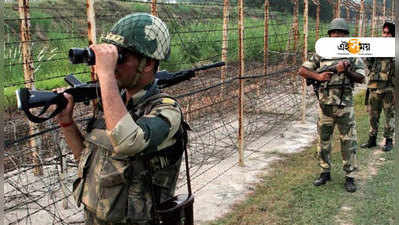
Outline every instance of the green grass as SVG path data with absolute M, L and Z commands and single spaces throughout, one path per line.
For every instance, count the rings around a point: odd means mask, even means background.
M 314 187 L 312 183 L 320 172 L 315 155 L 316 146 L 312 146 L 303 152 L 292 155 L 280 155 L 286 159 L 274 164 L 271 174 L 262 177 L 262 181 L 256 187 L 254 192 L 248 196 L 245 201 L 234 206 L 231 212 L 223 217 L 208 224 L 217 225 L 227 224 L 238 225 L 279 224 L 277 225 L 296 224 L 307 225 L 338 224 L 337 219 L 342 213 L 342 206 L 348 206 L 353 208 L 344 218 L 350 224 L 393 224 L 392 176 L 393 166 L 393 153 L 382 153 L 381 157 L 386 158 L 387 162 L 380 166 L 378 175 L 366 180 L 358 179 L 358 191 L 354 193 L 348 193 L 343 189 L 344 177 L 341 155 L 339 151 L 339 141 L 334 137 L 332 157 L 332 181 L 321 187 Z M 364 93 L 360 93 L 355 99 L 356 118 L 359 144 L 367 140 L 368 124 L 368 117 L 363 104 Z M 373 150 L 359 149 L 357 158 L 361 170 L 366 170 L 373 155 Z
M 386 161 L 384 165 L 379 168 L 378 175 L 367 181 L 366 185 L 363 187 L 364 195 L 360 197 L 356 197 L 354 200 L 358 204 L 354 204 L 354 208 L 353 223 L 357 225 L 364 224 L 382 225 L 391 224 L 395 224 L 393 214 L 394 210 L 394 206 L 393 197 L 396 193 L 393 187 L 393 183 L 394 177 L 392 172 L 394 167 L 393 154 L 391 153 L 387 153 L 381 157 L 384 157 Z

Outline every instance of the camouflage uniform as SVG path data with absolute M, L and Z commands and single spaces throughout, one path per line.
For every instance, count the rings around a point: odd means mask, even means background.
M 395 121 L 394 120 L 394 112 L 393 89 L 394 67 L 395 67 L 393 58 L 367 58 L 366 61 L 368 65 L 370 72 L 368 75 L 369 79 L 368 86 L 369 91 L 370 89 L 369 106 L 370 128 L 369 132 L 369 136 L 377 136 L 379 123 L 380 114 L 383 108 L 385 115 L 385 120 L 384 137 L 392 139 L 393 138 Z
M 106 131 L 104 118 L 100 114 L 90 127 L 91 131 L 85 137 L 85 148 L 81 156 L 78 171 L 78 178 L 74 184 L 74 194 L 78 204 L 84 203 L 86 211 L 86 217 L 97 222 L 92 224 L 122 224 L 150 224 L 152 216 L 151 212 L 152 204 L 151 182 L 155 188 L 156 202 L 162 202 L 173 196 L 181 161 L 182 145 L 182 116 L 180 108 L 175 100 L 161 93 L 155 84 L 148 89 L 141 91 L 132 97 L 128 103 L 127 108 L 129 112 L 117 125 L 112 131 Z M 152 181 L 149 180 L 149 169 L 152 169 Z M 92 223 L 88 220 L 87 225 Z
M 330 157 L 331 147 L 331 137 L 332 137 L 335 125 L 337 125 L 340 134 L 341 150 L 343 161 L 343 168 L 347 176 L 355 174 L 351 173 L 355 170 L 354 158 L 357 150 L 357 142 L 356 125 L 354 116 L 353 95 L 353 84 L 345 74 L 346 73 L 336 73 L 331 76 L 331 80 L 321 83 L 319 91 L 318 128 L 318 151 L 317 151 L 322 173 L 328 172 L 329 174 L 331 167 Z M 320 68 L 334 64 L 343 59 L 337 58 L 331 59 L 323 58 L 315 54 L 309 60 L 304 62 L 302 66 L 310 70 L 316 70 Z M 350 58 L 349 60 L 355 72 L 365 75 L 365 66 L 362 60 L 358 58 Z
M 122 94 L 123 102 L 127 102 L 126 107 L 128 112 L 116 125 L 111 131 L 106 130 L 105 122 L 102 111 L 89 123 L 88 130 L 84 143 L 85 147 L 81 155 L 78 168 L 78 176 L 73 185 L 75 199 L 78 205 L 83 204 L 85 209 L 86 224 L 117 225 L 127 224 L 142 225 L 153 224 L 153 217 L 154 205 L 173 197 L 181 162 L 181 159 L 187 137 L 186 131 L 188 128 L 184 122 L 182 112 L 177 102 L 171 97 L 161 92 L 154 81 L 128 99 L 126 99 L 126 93 Z M 107 35 L 103 38 L 104 42 L 139 53 L 147 57 L 158 60 L 166 59 L 170 52 L 170 40 L 168 31 L 166 26 L 160 19 L 145 13 L 135 13 L 127 16 L 118 21 Z M 137 68 L 136 78 L 142 75 L 142 70 L 147 58 L 143 57 Z M 137 79 L 128 86 L 133 87 L 137 81 Z

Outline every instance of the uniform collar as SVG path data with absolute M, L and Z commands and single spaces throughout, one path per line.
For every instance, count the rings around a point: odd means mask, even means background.
M 155 94 L 158 94 L 160 91 L 156 82 L 152 82 L 139 91 L 130 98 L 127 104 L 127 108 L 129 109 L 135 107 L 149 97 Z M 124 90 L 122 94 L 122 99 L 123 97 L 124 102 L 126 102 L 126 90 Z

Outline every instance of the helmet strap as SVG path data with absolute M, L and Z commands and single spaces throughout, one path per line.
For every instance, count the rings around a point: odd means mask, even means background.
M 140 61 L 136 71 L 136 74 L 134 79 L 129 85 L 128 89 L 134 88 L 136 85 L 138 81 L 141 78 L 145 65 L 146 67 L 147 59 L 146 57 L 143 57 Z

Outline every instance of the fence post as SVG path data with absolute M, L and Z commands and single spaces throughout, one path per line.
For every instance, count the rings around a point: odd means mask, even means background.
M 317 41 L 319 39 L 320 35 L 320 3 L 318 0 L 317 3 L 318 4 L 314 3 L 317 5 L 316 12 L 316 29 L 315 40 Z
M 340 18 L 341 14 L 341 9 L 340 11 L 341 4 L 341 0 L 337 0 L 336 5 L 335 12 L 335 16 L 336 18 Z
M 20 21 L 20 31 L 22 52 L 23 64 L 24 75 L 25 85 L 28 89 L 35 89 L 34 80 L 34 68 L 32 56 L 31 42 L 30 23 L 29 0 L 18 0 L 18 5 Z M 33 164 L 38 166 L 34 166 L 33 172 L 35 176 L 42 175 L 44 170 L 40 164 L 40 156 L 39 152 L 41 144 L 41 138 L 42 137 L 38 136 L 30 139 L 29 145 L 32 150 L 32 158 Z M 29 120 L 29 134 L 32 135 L 38 130 L 40 129 L 40 125 L 33 123 Z
M 347 7 L 345 8 L 346 14 L 346 19 L 348 23 L 349 23 L 351 19 L 350 16 L 350 11 L 349 7 Z
M 308 43 L 308 0 L 304 0 L 304 23 L 303 27 L 304 39 L 303 60 L 304 61 L 307 59 Z M 306 116 L 306 94 L 307 88 L 306 81 L 303 77 L 302 79 L 302 122 L 305 122 Z
M 363 32 L 362 36 L 366 36 L 368 35 L 367 32 L 368 34 L 367 30 L 369 27 L 369 21 L 370 21 L 368 17 L 368 14 L 367 9 L 365 4 L 364 16 L 363 25 L 363 29 L 362 27 Z
M 386 0 L 383 0 L 383 23 L 386 19 Z
M 376 0 L 373 0 L 372 18 L 371 36 L 374 37 L 375 37 L 375 33 L 376 21 L 377 20 L 376 15 Z
M 244 32 L 244 5 L 243 0 L 239 0 L 239 7 L 238 5 L 239 15 L 238 31 L 239 39 L 239 52 L 238 50 L 239 56 L 239 72 L 238 76 L 239 80 L 239 93 L 238 100 L 239 98 L 238 113 L 239 113 L 238 124 L 239 128 L 238 129 L 238 139 L 239 161 L 239 166 L 244 166 L 243 156 L 244 142 L 243 111 L 244 100 L 243 95 L 244 90 L 242 76 L 244 72 L 244 44 L 243 40 Z
M 360 24 L 359 20 L 359 16 L 360 18 L 359 13 L 356 13 L 355 28 L 355 35 L 359 36 L 359 32 L 360 34 L 359 29 L 359 22 Z
M 226 76 L 227 64 L 228 43 L 228 34 L 229 14 L 229 0 L 224 0 L 223 19 L 223 37 L 222 46 L 222 61 L 226 63 L 226 65 L 221 67 L 221 82 L 224 82 Z M 222 92 L 221 90 L 222 97 L 223 99 L 224 95 L 224 85 L 221 86 Z
M 392 6 L 391 13 L 391 20 L 395 20 L 395 0 L 391 0 L 391 8 Z
M 287 54 L 284 59 L 284 63 L 287 64 L 289 63 L 290 55 L 290 50 L 292 50 L 291 45 L 291 41 L 292 39 L 296 40 L 297 39 L 298 31 L 298 19 L 299 9 L 298 0 L 293 0 L 294 5 L 293 8 L 293 18 L 291 26 L 289 33 L 287 42 L 286 46 L 286 50 Z M 296 44 L 294 40 L 294 48 L 296 51 Z
M 154 16 L 158 16 L 157 7 L 156 3 L 157 5 L 157 0 L 152 0 L 151 9 L 151 14 Z
M 270 5 L 269 0 L 265 0 L 264 8 L 265 12 L 264 25 L 264 74 L 266 77 L 267 73 L 268 57 L 268 45 L 269 27 L 269 7 Z
M 359 25 L 358 36 L 361 37 L 363 36 L 363 31 L 364 15 L 364 0 L 359 0 L 361 1 L 360 6 L 360 12 Z
M 88 33 L 88 41 L 89 45 L 97 44 L 96 43 L 96 27 L 95 18 L 94 1 L 96 0 L 88 0 L 86 1 L 87 13 Z M 91 80 L 97 80 L 97 77 L 95 71 L 95 67 L 93 66 L 90 67 L 91 73 Z M 93 106 L 93 114 L 95 114 L 97 110 L 97 100 L 95 99 L 92 100 Z
M 294 20 L 294 44 L 293 49 L 295 53 L 293 57 L 292 65 L 296 65 L 296 53 L 298 44 L 299 34 L 299 17 L 298 19 L 299 13 L 299 4 L 298 0 L 294 0 L 295 7 Z

